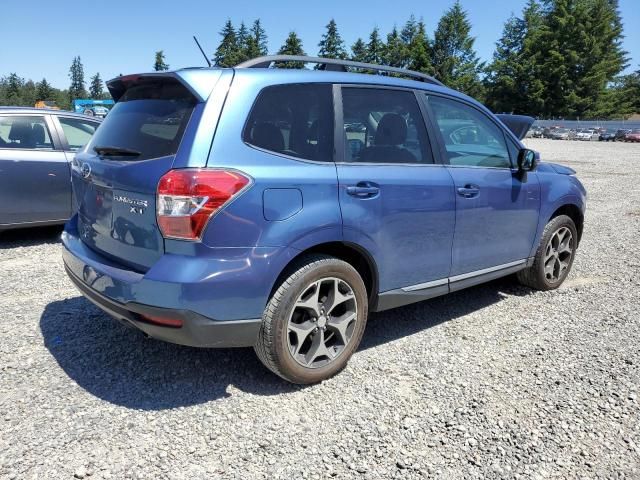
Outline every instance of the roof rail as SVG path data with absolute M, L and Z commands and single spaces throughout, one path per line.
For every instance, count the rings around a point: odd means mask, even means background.
M 331 58 L 287 55 L 272 55 L 254 58 L 239 64 L 234 68 L 269 68 L 273 62 L 291 62 L 312 63 L 319 64 L 323 70 L 341 71 L 348 72 L 347 67 L 360 69 L 399 74 L 407 77 L 411 77 L 427 83 L 443 86 L 445 85 L 433 77 L 422 73 L 395 67 L 372 64 Z

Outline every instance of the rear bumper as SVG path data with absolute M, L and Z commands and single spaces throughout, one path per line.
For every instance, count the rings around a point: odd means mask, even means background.
M 195 347 L 248 347 L 254 345 L 261 325 L 261 319 L 226 321 L 215 321 L 191 311 L 161 308 L 136 303 L 120 304 L 98 293 L 89 287 L 67 268 L 65 268 L 69 277 L 81 293 L 94 304 L 113 317 L 140 330 L 151 337 L 168 342 Z M 180 328 L 157 325 L 145 320 L 146 316 L 166 318 L 179 320 L 183 323 Z
M 257 247 L 253 248 L 208 248 L 201 245 L 186 244 L 184 253 L 165 253 L 148 271 L 141 273 L 111 260 L 87 247 L 78 236 L 75 215 L 66 225 L 61 237 L 63 246 L 62 256 L 68 275 L 81 292 L 91 301 L 112 316 L 132 325 L 153 337 L 174 343 L 203 347 L 251 346 L 255 343 L 260 327 L 262 314 L 274 283 L 281 271 L 297 252 L 288 248 Z M 162 326 L 146 321 L 143 316 L 177 319 L 182 321 L 182 328 Z

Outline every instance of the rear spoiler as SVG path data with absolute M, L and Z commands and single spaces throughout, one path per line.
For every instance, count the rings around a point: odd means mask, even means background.
M 202 102 L 207 99 L 221 75 L 222 70 L 218 69 L 206 69 L 194 68 L 192 69 L 184 69 L 173 72 L 161 72 L 134 74 L 117 77 L 106 82 L 107 87 L 113 99 L 117 102 L 127 90 L 133 86 L 146 81 L 153 81 L 178 82 L 188 89 L 198 102 Z
M 521 115 L 501 114 L 496 115 L 505 126 L 517 137 L 521 140 L 525 137 L 531 126 L 535 121 L 533 117 Z

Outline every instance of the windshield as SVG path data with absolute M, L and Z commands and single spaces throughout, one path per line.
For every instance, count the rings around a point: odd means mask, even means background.
M 141 160 L 174 155 L 177 151 L 185 129 L 196 103 L 196 98 L 182 85 L 174 79 L 156 79 L 149 81 L 145 81 L 128 89 L 111 110 L 87 147 L 88 152 L 99 152 L 111 151 L 110 158 L 120 156 L 112 152 L 136 152 L 136 155 L 123 155 L 121 159 L 132 160 Z

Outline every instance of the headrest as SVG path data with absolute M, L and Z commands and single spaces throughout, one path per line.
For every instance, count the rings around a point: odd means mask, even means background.
M 45 131 L 43 125 L 36 123 L 32 125 L 32 142 L 36 145 L 41 145 L 45 143 Z
M 375 137 L 375 145 L 399 145 L 405 142 L 407 134 L 407 125 L 405 120 L 401 115 L 393 113 L 386 113 L 379 122 Z
M 12 123 L 11 128 L 9 134 L 9 139 L 13 141 L 20 141 L 21 144 L 25 144 L 29 143 L 32 135 L 31 124 L 25 119 L 17 119 Z

